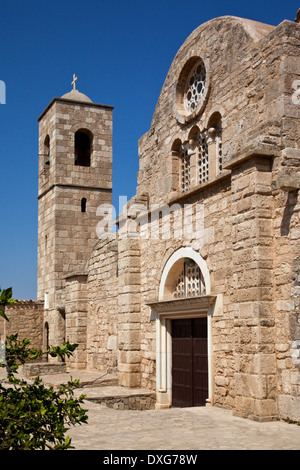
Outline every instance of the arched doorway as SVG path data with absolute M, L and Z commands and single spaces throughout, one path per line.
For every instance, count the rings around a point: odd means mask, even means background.
M 215 306 L 216 296 L 211 295 L 209 273 L 206 263 L 199 253 L 189 247 L 178 249 L 169 259 L 162 272 L 159 291 L 159 301 L 150 303 L 152 315 L 156 320 L 157 408 L 173 406 L 205 406 L 208 402 L 212 402 L 211 372 L 211 317 Z

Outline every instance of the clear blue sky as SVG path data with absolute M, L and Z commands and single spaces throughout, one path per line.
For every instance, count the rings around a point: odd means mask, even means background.
M 285 19 L 294 21 L 300 2 L 291 0 L 279 1 L 264 0 L 247 2 L 238 1 L 160 0 L 106 0 L 84 0 L 0 0 L 0 79 L 6 83 L 6 105 L 0 104 L 0 147 L 1 169 L 0 185 L 1 203 L 1 232 L 0 284 L 1 288 L 13 286 L 13 295 L 19 299 L 36 299 L 37 243 L 38 117 L 52 99 L 70 91 L 73 72 L 78 76 L 77 88 L 95 102 L 114 106 L 113 199 L 117 207 L 119 195 L 127 196 L 129 200 L 136 192 L 138 164 L 138 140 L 149 128 L 159 94 L 173 59 L 185 39 L 201 24 L 213 18 L 225 15 L 237 16 L 276 25 Z

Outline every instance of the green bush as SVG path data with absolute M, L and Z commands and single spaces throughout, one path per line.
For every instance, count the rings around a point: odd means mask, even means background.
M 17 334 L 7 338 L 5 345 L 5 360 L 0 366 L 6 367 L 7 375 L 7 381 L 0 384 L 0 450 L 64 450 L 72 448 L 70 438 L 66 433 L 70 427 L 79 424 L 86 423 L 88 418 L 86 411 L 81 407 L 86 395 L 82 395 L 78 398 L 74 398 L 74 389 L 79 388 L 79 381 L 70 379 L 67 384 L 63 384 L 56 390 L 52 387 L 45 386 L 39 376 L 30 383 L 17 377 L 19 365 L 31 360 L 35 360 L 43 355 L 42 351 L 34 348 L 30 348 L 30 342 L 27 338 L 19 342 Z M 66 342 L 60 347 L 50 347 L 44 354 L 49 354 L 53 357 L 71 356 L 77 345 Z M 1 298 L 0 294 L 0 305 L 5 305 L 4 298 L 11 299 L 11 293 L 7 289 Z

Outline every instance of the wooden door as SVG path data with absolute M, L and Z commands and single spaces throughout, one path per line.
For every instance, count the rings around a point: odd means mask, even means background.
M 200 406 L 205 406 L 208 395 L 208 367 L 207 344 L 207 317 L 202 318 L 188 319 L 180 319 L 172 321 L 172 405 L 177 407 Z

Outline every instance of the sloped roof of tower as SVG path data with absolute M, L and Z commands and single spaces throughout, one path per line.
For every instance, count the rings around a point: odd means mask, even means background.
M 75 101 L 79 101 L 92 103 L 92 101 L 89 97 L 84 94 L 80 92 L 76 89 L 72 89 L 71 91 L 67 93 L 62 96 L 63 99 L 67 99 Z
M 52 106 L 55 102 L 68 103 L 72 104 L 76 104 L 84 106 L 84 105 L 94 107 L 98 107 L 110 109 L 114 109 L 114 106 L 97 103 L 95 103 L 86 95 L 80 92 L 76 89 L 73 89 L 73 90 L 65 94 L 61 97 L 56 97 L 52 99 L 52 100 L 44 110 L 40 116 L 39 115 L 38 121 L 42 120 L 41 119 L 45 114 Z

